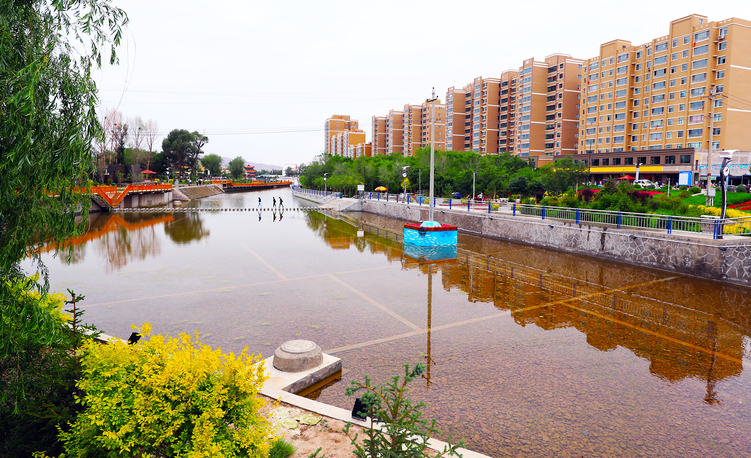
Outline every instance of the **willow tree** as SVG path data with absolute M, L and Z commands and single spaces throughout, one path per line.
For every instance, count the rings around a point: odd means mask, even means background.
M 37 296 L 18 291 L 24 274 L 19 267 L 20 261 L 30 255 L 42 277 L 34 288 L 46 294 L 48 288 L 45 268 L 41 262 L 38 248 L 47 243 L 61 243 L 85 227 L 76 220 L 76 211 L 88 212 L 89 198 L 82 190 L 89 186 L 94 140 L 103 135 L 95 110 L 98 103 L 96 87 L 91 77 L 92 69 L 100 67 L 104 56 L 113 64 L 117 59 L 115 49 L 121 40 L 121 29 L 127 22 L 126 14 L 105 0 L 0 0 L 0 272 L 0 305 L 2 309 L 0 324 L 0 360 L 8 361 L 26 354 L 30 344 L 52 345 L 61 338 L 62 327 L 32 299 Z M 23 388 L 16 385 L 15 398 L 23 397 Z M 3 374 L 4 383 L 18 374 Z M 0 395 L 6 399 L 10 393 L 6 388 Z

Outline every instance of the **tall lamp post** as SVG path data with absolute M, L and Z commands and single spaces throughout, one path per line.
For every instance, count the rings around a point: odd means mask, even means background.
M 168 167 L 166 168 L 167 176 L 167 182 L 170 182 L 171 180 L 170 171 L 170 167 Z
M 418 184 L 419 192 L 422 196 L 423 193 L 421 187 L 421 169 L 418 169 Z
M 645 164 L 640 163 L 637 163 L 636 168 L 635 179 L 635 183 L 639 180 L 640 166 Z
M 324 173 L 323 175 L 324 185 L 324 196 L 326 193 L 326 184 L 328 173 Z
M 475 197 L 475 180 L 477 173 L 478 172 L 473 172 L 473 176 L 472 197 L 471 201 L 474 201 Z
M 722 163 L 720 172 L 722 199 L 721 219 L 724 220 L 726 216 L 727 202 L 727 190 L 726 192 L 728 177 L 729 179 L 730 164 L 732 161 L 732 155 L 738 150 L 729 150 L 727 151 L 723 151 L 719 154 L 722 159 Z M 720 232 L 720 237 L 722 234 Z

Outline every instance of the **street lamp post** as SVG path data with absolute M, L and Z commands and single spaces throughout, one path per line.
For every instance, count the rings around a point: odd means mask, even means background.
M 418 169 L 418 185 L 419 191 L 422 196 L 423 192 L 422 194 L 421 184 L 421 169 Z
M 404 199 L 405 203 L 407 201 L 406 186 L 407 170 L 411 167 L 409 166 L 405 166 L 403 167 L 402 168 L 403 185 L 404 189 Z
M 167 176 L 167 182 L 170 182 L 171 180 L 170 171 L 170 167 L 168 167 L 166 168 Z
M 477 172 L 473 172 L 473 178 L 472 197 L 471 201 L 474 201 L 475 197 L 475 178 L 477 174 Z
M 326 184 L 328 173 L 324 173 L 323 175 L 324 185 L 324 197 L 326 193 Z
M 635 184 L 639 179 L 640 166 L 645 164 L 640 163 L 637 163 L 636 167 L 635 180 Z

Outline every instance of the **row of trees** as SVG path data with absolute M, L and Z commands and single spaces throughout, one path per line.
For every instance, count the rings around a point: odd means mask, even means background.
M 446 196 L 458 192 L 465 196 L 472 193 L 474 179 L 476 194 L 482 193 L 488 197 L 512 194 L 530 195 L 543 192 L 560 193 L 584 179 L 588 174 L 587 166 L 565 157 L 550 164 L 534 168 L 528 160 L 507 154 L 482 156 L 473 152 L 435 151 L 435 193 L 439 196 Z M 324 188 L 324 174 L 327 174 L 326 187 L 352 193 L 361 183 L 368 192 L 382 185 L 391 191 L 400 192 L 406 182 L 408 192 L 428 192 L 430 153 L 429 148 L 420 148 L 414 156 L 382 155 L 353 159 L 325 154 L 308 164 L 302 164 L 300 182 L 305 187 Z M 404 166 L 408 166 L 406 181 L 402 176 Z
M 142 165 L 149 169 L 154 155 L 154 144 L 157 138 L 159 126 L 157 122 L 151 119 L 145 121 L 139 116 L 131 117 L 126 120 L 121 112 L 116 109 L 106 109 L 100 116 L 99 122 L 101 128 L 100 135 L 95 138 L 94 145 L 95 166 L 98 174 L 102 176 L 107 165 L 127 165 L 125 153 L 128 148 L 132 156 L 131 161 L 135 164 Z

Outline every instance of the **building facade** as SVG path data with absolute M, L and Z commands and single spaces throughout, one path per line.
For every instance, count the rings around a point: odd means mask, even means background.
M 386 131 L 387 117 L 372 116 L 372 155 L 382 155 L 386 154 L 387 148 L 386 135 L 387 135 Z
M 671 22 L 669 34 L 635 47 L 626 40 L 615 40 L 601 45 L 599 55 L 586 61 L 582 94 L 581 123 L 578 152 L 582 154 L 683 148 L 706 149 L 725 149 L 751 150 L 751 137 L 748 133 L 751 115 L 751 22 L 735 18 L 712 23 L 705 16 L 691 15 Z
M 351 120 L 350 115 L 333 115 L 325 121 L 325 142 L 324 153 L 333 154 L 331 150 L 333 137 L 338 134 L 349 131 L 355 131 L 359 130 L 359 124 L 357 120 Z
M 564 54 L 552 54 L 543 61 L 525 60 L 516 77 L 516 128 L 514 132 L 515 148 L 513 152 L 516 156 L 529 158 L 537 165 L 553 161 L 557 155 L 576 154 L 579 122 L 578 112 L 582 74 L 583 61 Z M 509 111 L 514 111 L 509 100 Z
M 403 123 L 404 113 L 400 111 L 390 110 L 388 115 L 386 118 L 386 154 L 392 155 L 390 154 L 401 153 L 403 150 Z

